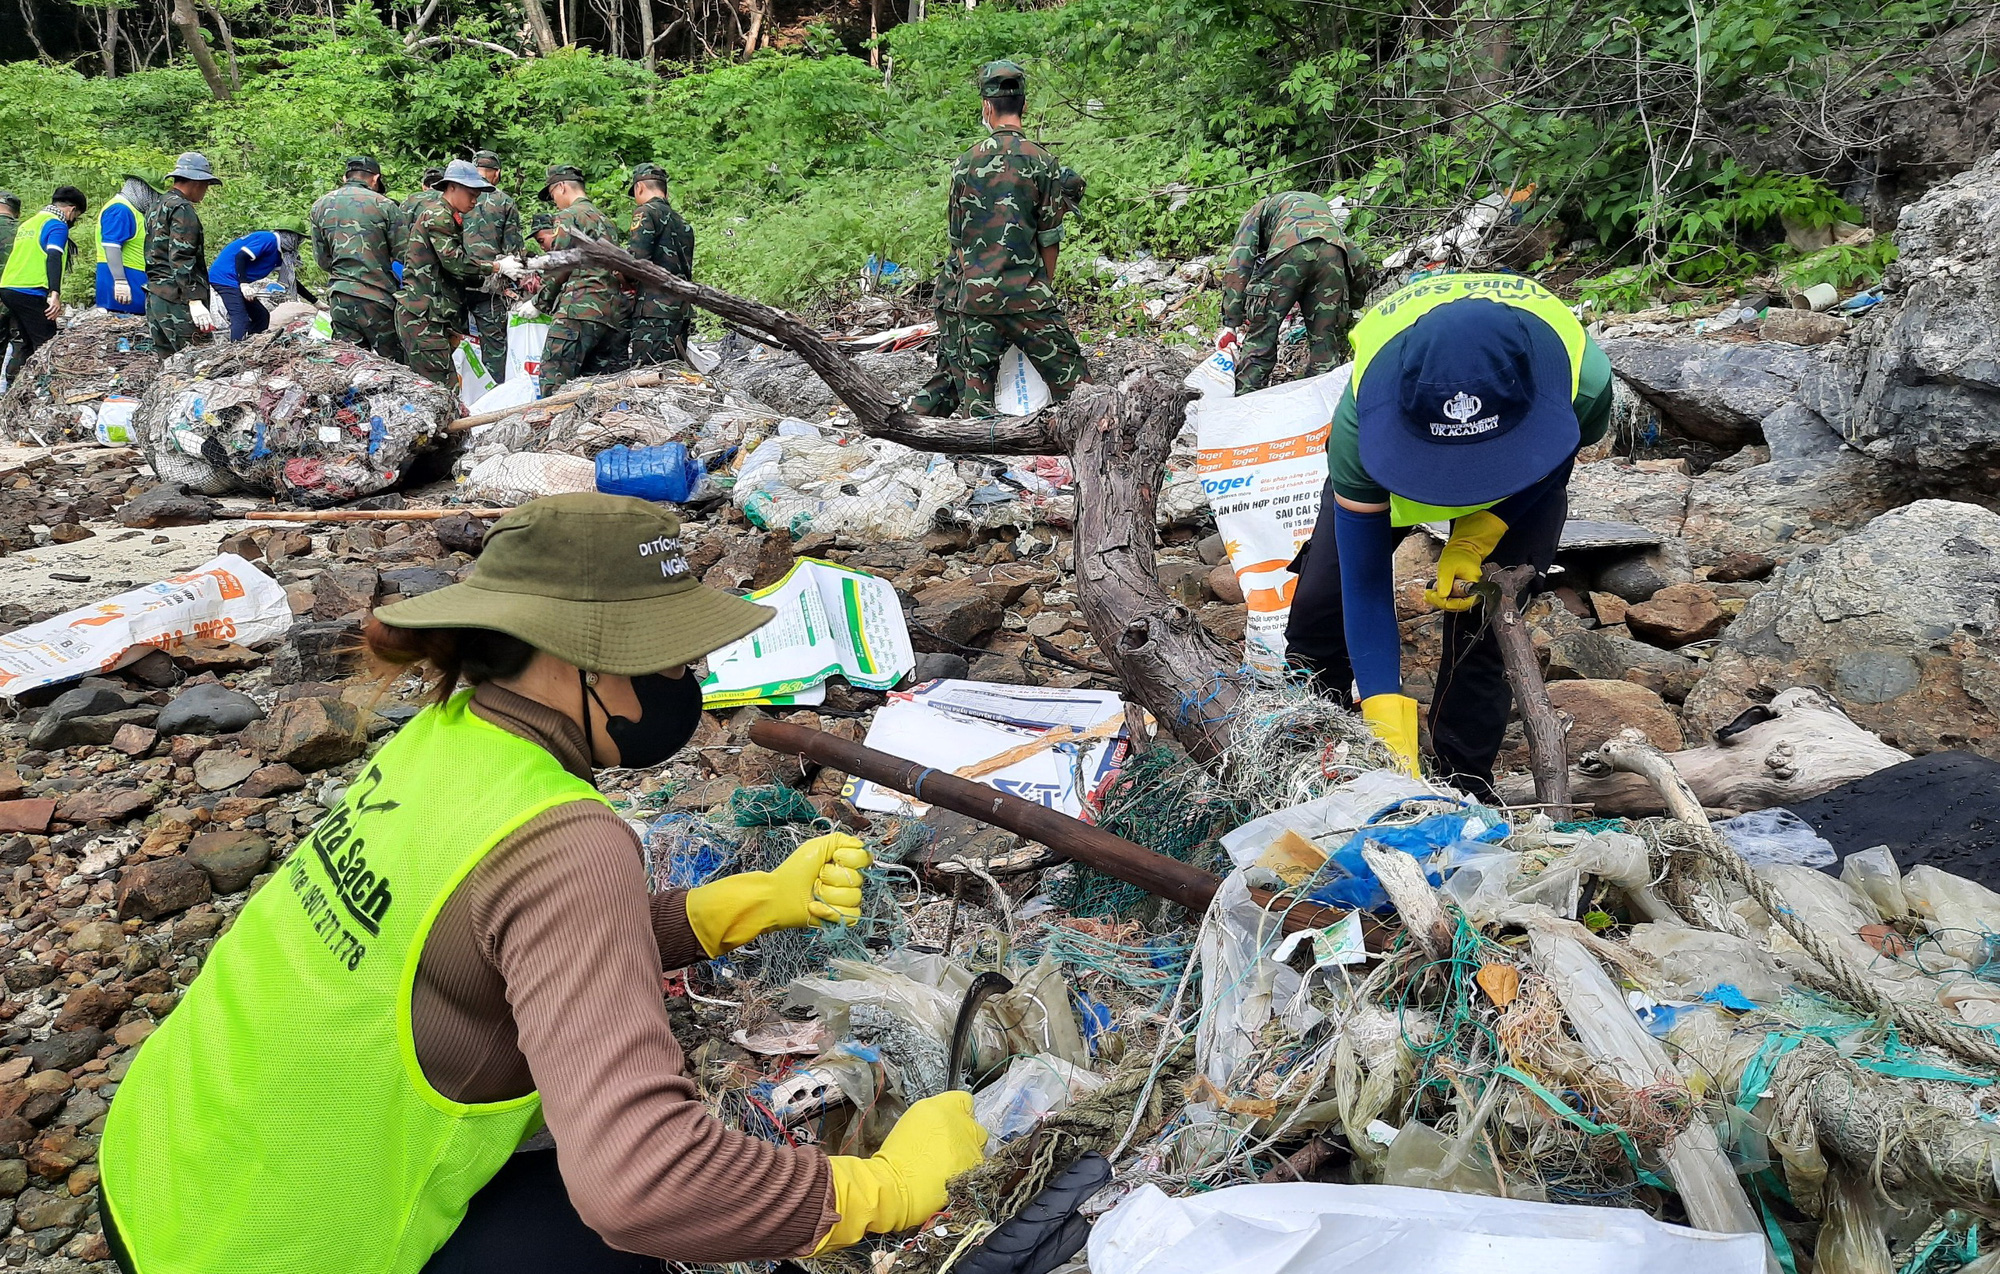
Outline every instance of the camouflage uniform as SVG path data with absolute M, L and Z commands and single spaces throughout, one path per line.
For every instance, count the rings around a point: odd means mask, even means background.
M 5 374 L 10 376 L 17 371 L 22 358 L 19 342 L 20 334 L 10 312 L 0 305 L 0 367 L 5 367 Z M 18 218 L 10 213 L 5 206 L 0 206 L 0 262 L 4 262 L 10 253 L 18 225 Z M 7 357 L 10 346 L 14 352 L 11 364 Z
M 1270 196 L 1254 206 L 1242 221 L 1221 279 L 1223 326 L 1239 329 L 1242 339 L 1235 377 L 1238 394 L 1264 388 L 1276 367 L 1278 338 L 1285 317 L 1296 302 L 1306 323 L 1309 345 L 1308 376 L 1332 369 L 1346 353 L 1352 300 L 1366 294 L 1366 256 L 1344 237 L 1331 207 L 1318 196 L 1296 191 Z
M 156 351 L 164 355 L 177 352 L 194 342 L 198 334 L 190 309 L 191 302 L 206 302 L 210 297 L 204 227 L 194 204 L 170 185 L 157 208 L 146 218 L 145 265 L 147 295 L 146 312 L 148 332 Z
M 497 188 L 481 192 L 472 210 L 463 218 L 463 237 L 466 250 L 484 272 L 491 274 L 494 262 L 502 256 L 522 257 L 525 249 L 519 206 L 513 198 Z M 481 358 L 496 379 L 505 372 L 508 341 L 508 300 L 503 291 L 474 290 L 467 293 L 467 307 L 477 327 Z
M 310 214 L 314 255 L 330 280 L 329 306 L 333 338 L 367 347 L 379 355 L 400 361 L 402 352 L 395 325 L 397 282 L 392 269 L 397 243 L 399 216 L 397 204 L 358 179 L 350 179 L 315 202 Z
M 465 331 L 463 292 L 465 283 L 480 279 L 483 273 L 465 249 L 459 216 L 436 191 L 428 191 L 411 201 L 412 215 L 400 238 L 404 273 L 396 310 L 396 331 L 405 352 L 408 367 L 440 385 L 453 383 L 452 353 L 458 339 Z
M 636 207 L 630 228 L 629 251 L 637 258 L 656 264 L 677 277 L 692 280 L 694 233 L 685 219 L 663 195 Z M 631 363 L 638 367 L 684 358 L 690 323 L 689 303 L 641 287 L 634 306 L 630 344 Z M 643 166 L 634 176 L 647 175 Z
M 942 361 L 950 367 L 949 378 L 941 371 L 913 398 L 910 409 L 922 413 L 946 406 L 954 394 L 966 415 L 992 414 L 996 375 L 1008 345 L 1018 346 L 1045 380 L 1055 401 L 1061 401 L 1088 376 L 1082 352 L 1059 311 L 1040 250 L 1058 244 L 1068 199 L 1064 171 L 1050 153 L 1015 129 L 1001 129 L 968 150 L 954 164 L 947 213 L 951 254 L 941 278 L 938 302 Z
M 545 397 L 568 381 L 588 372 L 610 369 L 623 355 L 622 343 L 631 308 L 617 273 L 605 267 L 583 266 L 571 271 L 563 282 L 552 313 L 552 322 L 541 365 L 540 392 Z M 577 246 L 576 234 L 615 243 L 615 226 L 584 196 L 556 214 L 553 252 Z

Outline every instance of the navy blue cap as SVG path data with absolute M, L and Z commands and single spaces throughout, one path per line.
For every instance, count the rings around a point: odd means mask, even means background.
M 1367 366 L 1356 402 L 1361 463 L 1375 481 L 1403 498 L 1429 504 L 1457 507 L 1493 502 L 1527 488 L 1569 458 L 1580 444 L 1580 428 L 1572 400 L 1570 357 L 1561 338 L 1547 323 L 1525 309 L 1482 298 L 1468 298 L 1441 304 L 1383 345 Z

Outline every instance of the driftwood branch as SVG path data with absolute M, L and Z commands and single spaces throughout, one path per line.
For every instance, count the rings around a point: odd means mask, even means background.
M 905 412 L 878 381 L 801 319 L 770 306 L 680 278 L 609 243 L 586 239 L 581 246 L 537 258 L 536 267 L 547 272 L 589 262 L 685 300 L 800 356 L 828 385 L 869 435 L 923 450 L 965 454 L 1068 454 L 1078 480 L 1075 556 L 1080 607 L 1100 649 L 1122 679 L 1127 696 L 1167 724 L 1190 754 L 1203 761 L 1218 756 L 1226 745 L 1228 720 L 1244 684 L 1240 656 L 1228 651 L 1158 585 L 1155 551 L 1159 476 L 1193 394 L 1162 364 L 1134 366 L 1114 384 L 1085 384 L 1060 405 L 1017 419 L 934 420 Z
M 1547 816 L 1558 822 L 1571 818 L 1569 778 L 1563 727 L 1549 699 L 1529 632 L 1520 610 L 1521 596 L 1536 574 L 1531 564 L 1502 569 L 1489 563 L 1485 568 L 1486 577 L 1498 590 L 1497 604 L 1491 606 L 1487 620 L 1494 624 L 1506 675 L 1522 715 L 1529 748 L 1537 802 L 1547 807 Z
M 487 41 L 456 35 L 446 34 L 429 36 L 415 40 L 405 45 L 406 51 L 443 44 L 456 44 L 474 46 L 505 56 L 510 59 L 518 59 L 519 55 L 513 50 L 501 45 Z

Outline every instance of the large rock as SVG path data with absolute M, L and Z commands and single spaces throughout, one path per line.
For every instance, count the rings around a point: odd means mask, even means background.
M 1558 680 L 1547 685 L 1551 706 L 1572 719 L 1564 742 L 1571 761 L 1615 738 L 1625 727 L 1640 729 L 1654 746 L 1664 752 L 1679 751 L 1683 742 L 1678 719 L 1656 692 L 1629 680 Z
M 1847 446 L 1822 416 L 1805 406 L 1794 403 L 1765 418 L 1763 428 L 1771 459 L 1730 474 L 1710 474 L 1692 486 L 1683 531 L 1693 563 L 1709 566 L 1734 553 L 1764 553 L 1786 558 L 1807 544 L 1831 542 L 1909 497 L 1906 475 Z
M 1891 299 L 1856 326 L 1845 361 L 1859 386 L 1835 403 L 1820 406 L 1841 423 L 1846 437 L 1869 454 L 1913 469 L 1938 493 L 1977 492 L 1990 495 L 2000 477 L 2000 153 L 1935 187 L 1901 212 L 1895 235 L 1900 255 L 1884 279 Z
M 236 732 L 263 718 L 263 709 L 250 697 L 218 683 L 208 683 L 189 688 L 179 695 L 160 712 L 155 727 L 162 734 L 218 735 Z
M 1821 353 L 1796 346 L 1771 342 L 1740 343 L 1647 335 L 1606 339 L 1602 344 L 1618 375 L 1654 406 L 1668 425 L 1684 435 L 1722 447 L 1734 448 L 1762 441 L 1761 422 L 1774 412 L 1801 399 L 1802 392 L 1817 392 L 1830 373 Z
M 288 764 L 304 772 L 339 765 L 360 755 L 366 748 L 366 739 L 360 726 L 358 711 L 338 697 L 305 697 L 281 702 L 267 719 L 257 725 L 245 738 L 269 760 Z
M 1830 546 L 1809 549 L 1789 563 L 1770 589 L 1754 596 L 1723 634 L 1706 675 L 1686 702 L 1689 720 L 1704 730 L 1716 729 L 1766 693 L 1801 684 L 1826 687 L 1855 721 L 1898 748 L 1917 753 L 1958 747 L 2000 757 L 2000 514 L 1962 503 L 1927 500 L 1881 515 L 1861 530 Z
M 1635 465 L 1622 460 L 1601 460 L 1576 465 L 1568 489 L 1569 519 L 1636 523 L 1665 537 L 1680 536 L 1686 515 L 1690 492 L 1695 483 L 1687 474 L 1671 468 Z
M 220 508 L 216 501 L 189 491 L 185 485 L 178 483 L 161 483 L 121 507 L 116 512 L 116 520 L 123 526 L 143 529 L 204 524 L 214 519 Z
M 208 874 L 215 892 L 225 894 L 238 892 L 247 887 L 271 859 L 272 847 L 268 838 L 253 831 L 220 831 L 193 836 L 186 853 L 186 858 Z
M 361 645 L 361 625 L 346 619 L 325 622 L 315 621 L 295 623 L 288 632 L 285 643 L 275 652 L 271 664 L 272 678 L 279 683 L 315 682 L 335 680 L 353 672 L 356 658 L 353 652 Z
M 1689 583 L 1670 586 L 1647 600 L 1630 607 L 1626 614 L 1626 623 L 1635 635 L 1669 648 L 1676 648 L 1707 639 L 1720 633 L 1728 620 L 1714 592 L 1703 585 Z
M 177 856 L 126 867 L 121 872 L 116 891 L 116 908 L 120 916 L 151 920 L 181 911 L 209 900 L 212 891 L 209 875 L 186 857 Z
M 1701 678 L 1701 666 L 1691 659 L 1617 633 L 1600 630 L 1582 630 L 1559 634 L 1546 647 L 1547 675 L 1551 682 L 1563 679 L 1627 680 L 1653 691 L 1669 702 L 1683 702 Z

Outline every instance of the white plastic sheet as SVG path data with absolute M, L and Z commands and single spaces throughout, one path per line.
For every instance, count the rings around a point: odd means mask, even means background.
M 223 554 L 186 573 L 85 606 L 0 637 L 0 696 L 14 697 L 29 690 L 116 668 L 148 649 L 195 637 L 222 639 L 249 645 L 281 638 L 293 619 L 284 590 L 270 577 L 237 555 Z
M 461 405 L 469 411 L 485 396 L 497 387 L 498 382 L 482 358 L 479 346 L 470 337 L 461 337 L 454 350 L 454 366 L 457 376 L 458 393 Z
M 551 324 L 547 318 L 509 315 L 507 362 L 502 383 L 525 377 L 538 377 L 543 354 Z
M 1210 394 L 1193 406 L 1198 432 L 1200 481 L 1247 602 L 1245 661 L 1257 672 L 1275 676 L 1284 668 L 1284 632 L 1297 576 L 1288 569 L 1300 546 L 1312 536 L 1327 471 L 1325 452 L 1332 418 L 1351 373 L 1351 364 L 1317 376 L 1232 397 Z
M 1636 1210 L 1550 1204 L 1391 1186 L 1304 1184 L 1241 1185 L 1176 1200 L 1150 1184 L 1141 1187 L 1098 1221 L 1090 1236 L 1087 1261 L 1092 1274 L 1674 1274 L 1757 1274 L 1764 1266 L 1764 1243 L 1759 1235 L 1711 1233 L 1662 1223 Z
M 1003 356 L 995 387 L 995 408 L 1001 415 L 1024 416 L 1049 405 L 1053 398 L 1046 383 L 1032 363 L 1019 348 L 1010 345 Z

